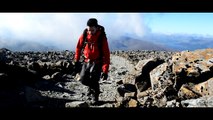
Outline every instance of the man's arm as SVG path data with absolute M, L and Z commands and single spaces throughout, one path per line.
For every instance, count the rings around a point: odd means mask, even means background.
M 82 34 L 79 39 L 76 47 L 74 60 L 77 62 L 80 60 L 81 52 L 81 50 L 83 46 L 83 34 Z
M 78 41 L 76 48 L 74 59 L 74 64 L 73 62 L 74 66 L 73 68 L 74 70 L 72 74 L 72 76 L 74 76 L 78 73 L 80 72 L 81 68 L 81 63 L 79 62 L 81 54 L 81 50 L 83 45 L 82 41 L 83 43 L 83 35 L 81 35 Z
M 107 39 L 105 36 L 103 39 L 102 52 L 103 50 L 103 63 L 102 67 L 103 73 L 104 73 L 108 74 L 110 61 L 110 53 Z

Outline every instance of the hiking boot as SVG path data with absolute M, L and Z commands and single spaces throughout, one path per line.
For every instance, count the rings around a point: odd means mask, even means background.
M 87 96 L 89 96 L 93 94 L 94 94 L 94 90 L 93 90 L 90 88 L 89 87 L 87 94 Z
M 100 101 L 99 100 L 99 94 L 95 95 L 94 96 L 95 103 L 96 102 Z
M 91 102 L 91 105 L 97 105 L 99 102 L 99 95 L 96 95 L 92 94 L 90 102 Z
M 141 92 L 145 91 L 146 90 L 150 87 L 150 84 L 146 81 L 142 81 L 137 83 L 136 84 L 136 88 Z

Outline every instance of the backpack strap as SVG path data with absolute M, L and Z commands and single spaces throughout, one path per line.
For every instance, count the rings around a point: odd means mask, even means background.
M 103 38 L 107 36 L 106 35 L 104 27 L 100 25 L 98 25 L 98 29 L 102 32 L 101 33 L 98 39 L 98 45 L 100 52 L 100 58 L 99 56 L 100 61 L 102 61 L 103 53 L 102 49 L 101 51 L 102 48 Z

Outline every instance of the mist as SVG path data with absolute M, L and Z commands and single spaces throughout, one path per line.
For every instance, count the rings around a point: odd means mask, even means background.
M 154 48 L 162 50 L 167 49 L 184 50 L 189 49 L 191 50 L 203 48 L 212 47 L 213 37 L 197 37 L 197 35 L 166 35 L 157 33 L 153 33 L 151 28 L 144 22 L 144 14 L 138 13 L 0 13 L 0 48 L 8 48 L 12 50 L 19 51 L 28 51 L 32 50 L 34 51 L 57 50 L 69 50 L 74 51 L 78 40 L 83 31 L 86 27 L 86 23 L 89 18 L 97 18 L 99 24 L 105 27 L 105 29 L 109 43 L 113 50 L 119 50 L 121 47 L 123 50 L 136 49 L 152 49 Z M 127 45 L 134 45 L 135 42 L 137 47 Z
M 94 17 L 98 19 L 98 23 L 104 26 L 107 34 L 108 40 L 112 40 L 117 39 L 126 34 L 127 35 L 137 36 L 141 37 L 144 33 L 143 24 L 142 20 L 141 15 L 137 14 L 120 14 L 98 13 L 0 13 L 0 43 L 1 43 L 0 47 L 4 47 L 13 46 L 21 42 L 24 43 L 24 42 L 36 44 L 40 44 L 46 46 L 54 46 L 59 49 L 74 50 L 77 43 L 79 37 L 82 33 L 86 26 L 86 23 L 89 18 Z

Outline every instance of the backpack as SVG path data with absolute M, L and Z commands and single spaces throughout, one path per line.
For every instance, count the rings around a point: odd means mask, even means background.
M 102 53 L 103 55 L 101 48 L 102 48 L 102 44 L 103 40 L 102 41 L 103 37 L 106 37 L 105 28 L 103 26 L 99 25 L 98 24 L 97 30 L 98 28 L 101 32 L 101 33 L 98 39 L 98 47 L 100 52 L 101 50 L 100 54 L 100 58 L 99 56 L 100 60 L 102 57 Z M 87 30 L 86 28 L 83 32 L 83 47 L 81 49 L 81 55 L 83 55 L 83 51 L 87 43 L 87 37 L 86 39 L 87 35 Z

